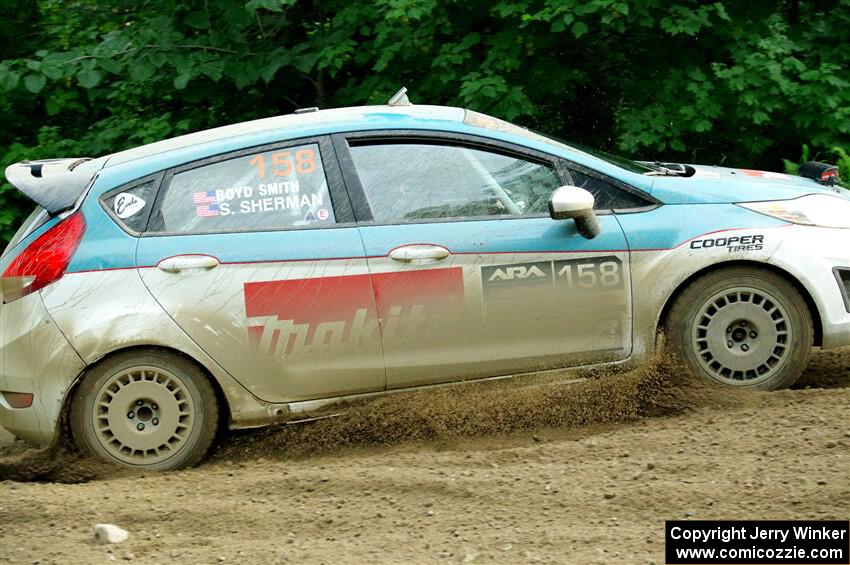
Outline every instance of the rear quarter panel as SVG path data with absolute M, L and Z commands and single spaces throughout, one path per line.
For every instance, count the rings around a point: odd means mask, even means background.
M 136 265 L 136 251 L 138 239 L 123 231 L 102 209 L 96 197 L 91 195 L 82 206 L 87 225 L 85 234 L 64 277 L 41 291 L 44 305 L 60 330 L 85 364 L 90 365 L 113 353 L 135 347 L 161 347 L 181 352 L 202 365 L 216 381 L 227 399 L 231 412 L 232 425 L 247 425 L 256 420 L 270 420 L 281 408 L 258 400 L 228 374 L 171 319 L 143 284 Z

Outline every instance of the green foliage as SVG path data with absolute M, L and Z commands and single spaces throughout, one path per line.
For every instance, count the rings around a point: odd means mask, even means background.
M 807 144 L 803 144 L 802 148 L 801 157 L 797 162 L 786 159 L 783 159 L 784 168 L 786 174 L 797 175 L 799 172 L 799 166 L 811 160 L 809 147 Z
M 33 158 L 100 155 L 186 132 L 312 106 L 327 107 L 383 102 L 402 85 L 407 85 L 413 102 L 466 106 L 579 142 L 648 159 L 727 164 L 776 169 L 806 141 L 814 154 L 832 157 L 829 148 L 850 146 L 850 54 L 845 37 L 850 26 L 850 0 L 723 2 L 639 0 L 329 0 L 318 2 L 291 0 L 42 0 L 24 3 L 0 0 L 0 165 Z M 0 185 L 0 239 L 7 239 L 29 205 L 6 183 Z

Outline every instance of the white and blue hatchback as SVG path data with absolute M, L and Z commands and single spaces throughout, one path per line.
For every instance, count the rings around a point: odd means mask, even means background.
M 304 416 L 335 400 L 436 384 L 568 367 L 641 362 L 656 349 L 656 333 L 666 331 L 668 344 L 699 376 L 736 386 L 772 389 L 791 385 L 805 367 L 813 346 L 828 348 L 850 344 L 850 196 L 830 185 L 832 170 L 806 178 L 741 169 L 624 161 L 588 153 L 491 117 L 457 108 L 391 105 L 304 112 L 213 129 L 98 158 L 22 162 L 6 169 L 7 178 L 38 205 L 0 259 L 3 302 L 0 319 L 0 424 L 19 437 L 41 445 L 60 440 L 65 419 L 82 450 L 123 465 L 163 470 L 190 465 L 202 459 L 221 423 L 240 429 Z

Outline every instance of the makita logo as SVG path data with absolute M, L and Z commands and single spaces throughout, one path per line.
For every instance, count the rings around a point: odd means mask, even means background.
M 530 267 L 519 266 L 515 267 L 499 268 L 489 277 L 488 282 L 535 278 L 545 278 L 549 275 L 539 268 L 535 266 Z
M 244 283 L 246 324 L 249 337 L 259 353 L 279 358 L 380 348 L 381 341 L 398 344 L 413 342 L 446 332 L 445 327 L 459 327 L 456 323 L 445 321 L 460 312 L 458 307 L 463 305 L 463 270 L 458 267 L 417 271 L 327 276 L 301 279 L 289 279 Z
M 280 358 L 321 353 L 338 353 L 360 349 L 372 349 L 380 343 L 381 339 L 395 343 L 402 344 L 415 341 L 416 336 L 426 327 L 428 322 L 422 305 L 414 305 L 408 308 L 394 307 L 389 309 L 388 316 L 380 320 L 365 308 L 358 308 L 351 320 L 324 321 L 317 323 L 297 323 L 292 319 L 281 320 L 275 317 L 260 317 L 248 318 L 249 327 L 255 328 L 255 335 L 260 334 L 256 343 L 257 349 L 260 353 Z M 383 328 L 383 334 L 379 328 Z

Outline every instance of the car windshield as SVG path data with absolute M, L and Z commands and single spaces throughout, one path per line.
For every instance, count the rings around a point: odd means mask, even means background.
M 587 147 L 580 144 L 565 141 L 483 114 L 466 109 L 465 124 L 482 127 L 492 130 L 507 133 L 581 153 L 607 162 L 632 172 L 644 174 L 654 169 L 623 157 L 600 150 Z

